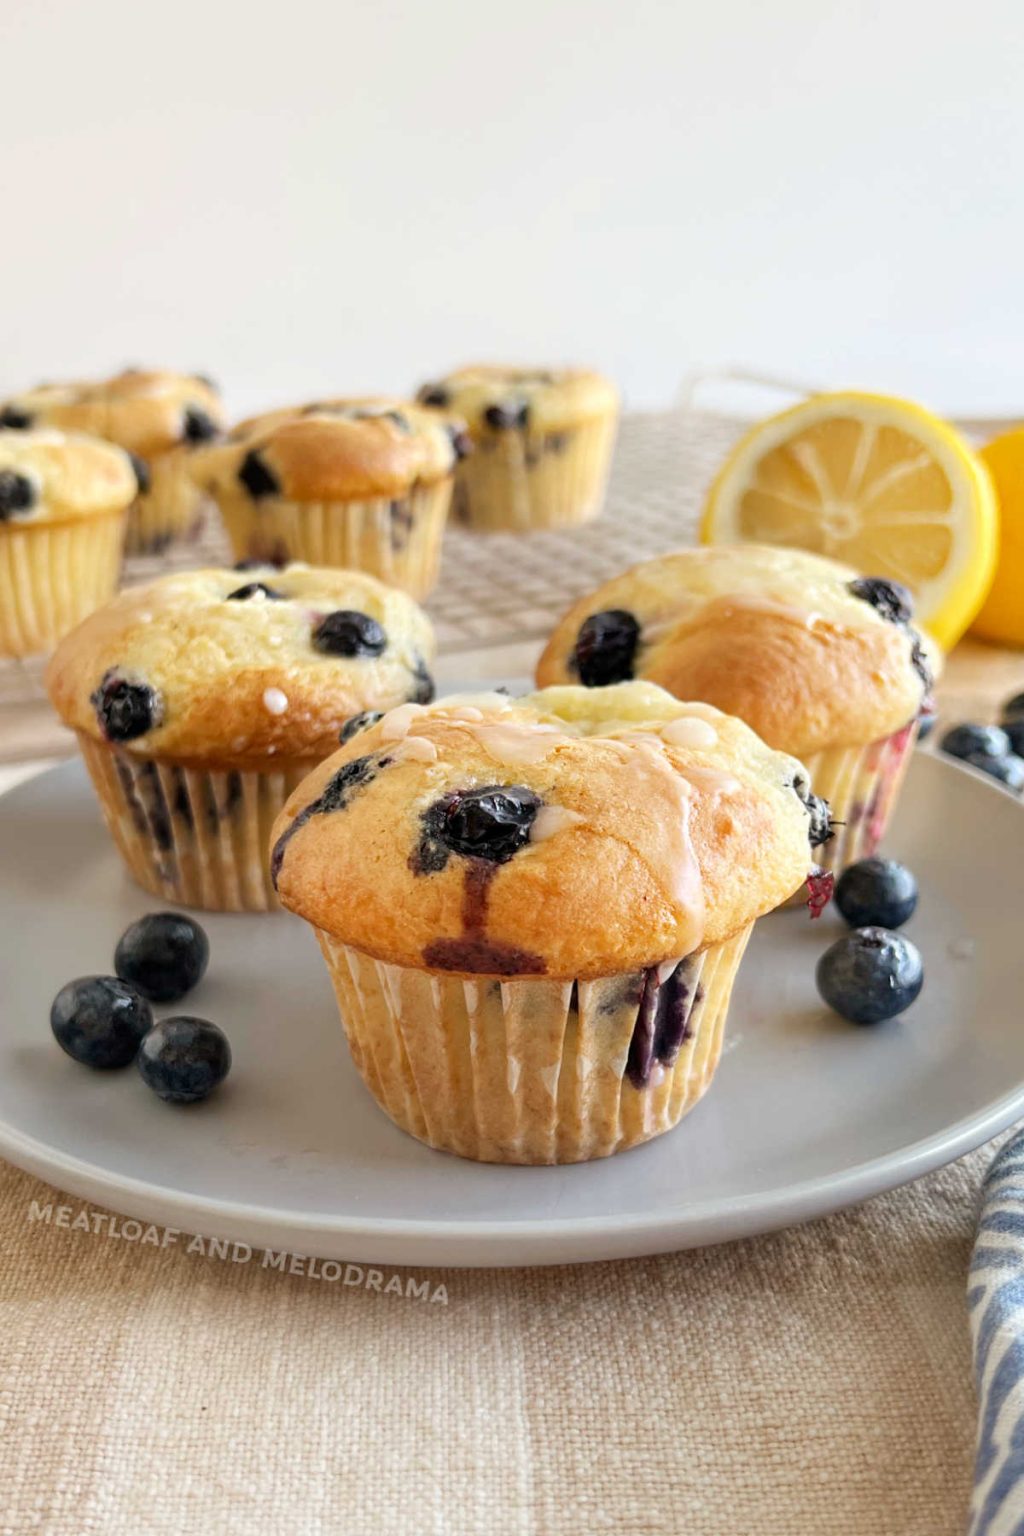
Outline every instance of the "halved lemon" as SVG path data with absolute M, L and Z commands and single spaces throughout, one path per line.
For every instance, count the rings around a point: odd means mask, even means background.
M 955 428 L 916 404 L 894 397 L 851 391 L 817 395 L 753 427 L 733 449 L 709 490 L 700 533 L 703 543 L 753 542 L 796 547 L 832 556 L 867 574 L 896 579 L 914 592 L 916 618 L 949 650 L 979 613 L 994 576 L 998 538 L 998 516 L 992 484 L 982 463 Z

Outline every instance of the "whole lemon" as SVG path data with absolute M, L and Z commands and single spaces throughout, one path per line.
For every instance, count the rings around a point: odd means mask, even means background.
M 996 437 L 980 450 L 980 455 L 988 467 L 1000 506 L 1000 528 L 997 571 L 986 600 L 972 627 L 973 632 L 981 637 L 1007 645 L 1024 646 L 1024 427 L 1018 427 Z

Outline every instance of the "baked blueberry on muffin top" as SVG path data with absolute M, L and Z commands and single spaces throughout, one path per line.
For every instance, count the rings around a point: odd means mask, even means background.
M 685 550 L 638 565 L 575 603 L 553 632 L 537 668 L 540 685 L 571 681 L 594 687 L 635 677 L 659 683 L 680 697 L 701 698 L 745 720 L 769 744 L 802 757 L 846 743 L 882 739 L 916 719 L 928 695 L 937 658 L 911 624 L 912 604 L 907 590 L 891 580 L 863 577 L 836 562 L 805 552 L 746 545 Z
M 594 693 L 578 687 L 548 689 L 518 700 L 495 694 L 454 696 L 426 708 L 406 704 L 361 727 L 296 789 L 275 828 L 272 867 L 283 903 L 353 947 L 390 963 L 466 974 L 595 976 L 659 964 L 724 939 L 794 893 L 812 862 L 812 814 L 801 764 L 766 747 L 746 726 L 706 705 L 682 703 L 655 686 L 632 683 Z
M 150 460 L 178 446 L 209 442 L 220 434 L 225 420 L 218 392 L 207 378 L 170 372 L 128 369 L 115 376 L 98 381 L 45 384 L 14 395 L 0 405 L 0 427 L 20 430 L 49 426 L 92 434 L 118 444 L 140 460 L 140 479 L 147 479 Z
M 382 709 L 423 696 L 425 669 L 433 654 L 432 630 L 424 614 L 409 597 L 359 573 L 295 565 L 264 571 L 240 585 L 238 571 L 214 569 L 181 572 L 125 592 L 79 627 L 57 651 L 46 675 L 51 696 L 64 722 L 93 737 L 166 760 L 213 763 L 234 767 L 264 765 L 269 757 L 292 760 L 317 759 L 335 748 L 345 720 L 369 709 Z
M 135 480 L 129 456 L 118 448 L 89 436 L 50 429 L 0 430 L 0 523 L 14 526 L 79 518 L 125 509 L 135 495 Z
M 417 398 L 423 406 L 452 412 L 464 419 L 475 441 L 495 433 L 532 428 L 556 435 L 586 420 L 616 411 L 619 398 L 613 386 L 602 375 L 582 369 L 543 369 L 479 365 L 461 368 L 420 388 Z M 556 440 L 551 448 L 559 449 Z
M 225 442 L 198 453 L 195 461 L 198 478 L 216 493 L 243 491 L 254 503 L 276 498 L 300 502 L 330 502 L 382 496 L 400 496 L 415 485 L 431 484 L 451 474 L 458 457 L 453 431 L 460 425 L 412 403 L 383 396 L 323 401 L 266 412 L 243 421 L 231 431 Z

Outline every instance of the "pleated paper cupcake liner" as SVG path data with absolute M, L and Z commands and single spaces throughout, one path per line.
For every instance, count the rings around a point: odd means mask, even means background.
M 296 762 L 271 771 L 209 771 L 136 756 L 78 732 L 79 747 L 97 793 L 106 824 L 132 877 L 152 895 L 185 905 L 215 911 L 272 911 L 279 907 L 269 873 L 270 830 L 291 791 L 315 764 Z
M 727 941 L 674 964 L 592 981 L 469 979 L 382 963 L 322 932 L 318 936 L 330 972 L 353 1058 L 375 1100 L 399 1127 L 430 1146 L 479 1161 L 514 1164 L 570 1163 L 608 1156 L 669 1131 L 707 1090 L 718 1062 L 733 981 L 751 931 L 749 927 Z
M 259 503 L 244 495 L 220 495 L 219 508 L 237 560 L 258 559 L 280 564 L 295 560 L 323 566 L 354 569 L 366 572 L 421 599 L 437 584 L 442 538 L 454 484 L 451 477 L 431 485 L 417 486 L 401 498 L 303 504 L 280 499 Z
M 475 444 L 474 451 L 458 465 L 452 518 L 467 526 L 480 531 L 526 531 L 578 524 L 594 519 L 602 510 L 616 429 L 615 417 L 586 422 L 561 432 L 511 430 L 490 435 Z
M 190 475 L 186 450 L 175 449 L 148 462 L 150 485 L 148 491 L 139 497 L 130 509 L 125 545 L 126 553 L 134 555 L 158 554 L 175 542 L 199 539 L 210 500 Z
M 63 635 L 114 595 L 118 582 L 125 531 L 125 510 L 55 522 L 8 521 L 0 530 L 0 653 L 19 658 L 51 650 Z
M 816 864 L 838 876 L 847 865 L 874 854 L 882 840 L 900 792 L 918 732 L 917 720 L 897 732 L 860 748 L 836 748 L 804 758 L 814 793 L 828 800 L 833 818 L 838 824 L 832 839 L 813 853 Z

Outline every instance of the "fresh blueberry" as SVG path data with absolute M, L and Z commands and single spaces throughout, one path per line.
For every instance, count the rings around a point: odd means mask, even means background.
M 0 429 L 19 430 L 28 430 L 32 425 L 33 418 L 30 413 L 15 405 L 6 405 L 0 411 Z
M 917 882 L 910 870 L 896 861 L 873 857 L 849 865 L 843 872 L 836 885 L 834 896 L 836 907 L 850 927 L 876 926 L 891 930 L 901 927 L 915 911 L 918 898 Z
M 1018 756 L 1024 756 L 1024 716 L 1012 719 L 1005 720 L 1003 727 L 1009 740 L 1012 752 Z
M 206 970 L 209 958 L 209 944 L 205 932 L 195 920 L 183 913 L 164 912 L 149 914 L 130 925 L 118 942 L 115 953 L 115 970 L 118 976 L 152 1002 L 176 1002 L 197 985 Z
M 944 753 L 961 759 L 978 758 L 1004 758 L 1010 751 L 1010 742 L 1006 732 L 1000 727 L 966 723 L 952 728 L 941 737 L 939 744 Z
M 347 719 L 342 726 L 339 737 L 340 743 L 345 744 L 361 731 L 370 727 L 383 717 L 381 711 L 364 711 Z
M 1004 724 L 1020 719 L 1024 719 L 1024 693 L 1020 693 L 1008 699 L 1002 707 L 1001 718 Z
M 542 802 L 534 792 L 523 786 L 488 785 L 479 788 L 451 792 L 432 804 L 423 815 L 423 836 L 412 865 L 417 873 L 434 873 L 446 866 L 449 851 L 497 863 L 507 862 L 528 841 L 531 828 Z
M 816 969 L 817 988 L 824 1001 L 839 1014 L 857 1024 L 874 1024 L 903 1012 L 914 1002 L 921 990 L 924 978 L 921 956 L 915 946 L 903 936 L 880 927 L 863 927 L 838 940 L 821 956 Z
M 366 613 L 349 610 L 338 610 L 328 614 L 317 624 L 312 636 L 314 648 L 323 654 L 346 657 L 376 657 L 382 654 L 387 645 L 387 636 L 382 626 Z
M 450 397 L 446 388 L 439 384 L 426 384 L 419 391 L 417 397 L 419 403 L 427 407 L 446 408 L 450 403 Z
M 0 522 L 13 515 L 29 511 L 35 503 L 36 495 L 32 481 L 25 475 L 9 469 L 0 470 Z
M 635 617 L 626 610 L 614 609 L 592 614 L 581 625 L 569 666 L 576 671 L 582 684 L 587 687 L 603 686 L 630 680 L 634 675 L 634 663 L 640 635 L 640 627 Z
M 257 580 L 246 584 L 229 593 L 225 600 L 238 601 L 245 601 L 260 596 L 269 601 L 277 601 L 284 600 L 284 594 Z
M 278 495 L 281 489 L 278 480 L 257 451 L 253 449 L 246 454 L 238 471 L 238 478 L 254 501 Z
M 118 1068 L 129 1064 L 136 1056 L 140 1042 L 152 1025 L 152 1010 L 136 990 L 117 977 L 85 976 L 67 983 L 58 993 L 51 1007 L 50 1022 L 54 1035 L 62 1049 L 76 1061 L 94 1068 Z
M 183 426 L 183 436 L 186 441 L 193 443 L 207 442 L 216 439 L 220 433 L 216 424 L 206 411 L 194 405 L 190 405 L 185 408 Z
M 913 600 L 909 589 L 899 583 L 882 578 L 863 577 L 850 581 L 848 589 L 856 597 L 870 604 L 887 621 L 897 624 L 908 624 L 913 614 Z
M 483 413 L 483 418 L 489 426 L 497 430 L 507 430 L 526 427 L 529 417 L 529 405 L 525 402 L 506 402 L 488 406 Z
M 1024 791 L 1024 758 L 1009 752 L 1001 757 L 994 757 L 980 753 L 969 754 L 962 761 L 1000 781 L 1013 791 L 1018 792 Z
M 90 697 L 105 737 L 110 741 L 123 742 L 137 738 L 160 724 L 163 716 L 162 700 L 157 691 L 147 684 L 126 680 L 111 669 L 104 676 L 100 684 Z
M 226 1036 L 218 1026 L 206 1020 L 190 1016 L 176 1016 L 161 1020 L 151 1028 L 142 1041 L 137 1058 L 138 1069 L 145 1083 L 164 1101 L 172 1103 L 191 1103 L 203 1100 L 224 1080 L 231 1066 L 231 1050 Z
M 138 495 L 146 495 L 151 489 L 151 475 L 149 467 L 145 459 L 134 453 L 129 454 L 136 480 Z

